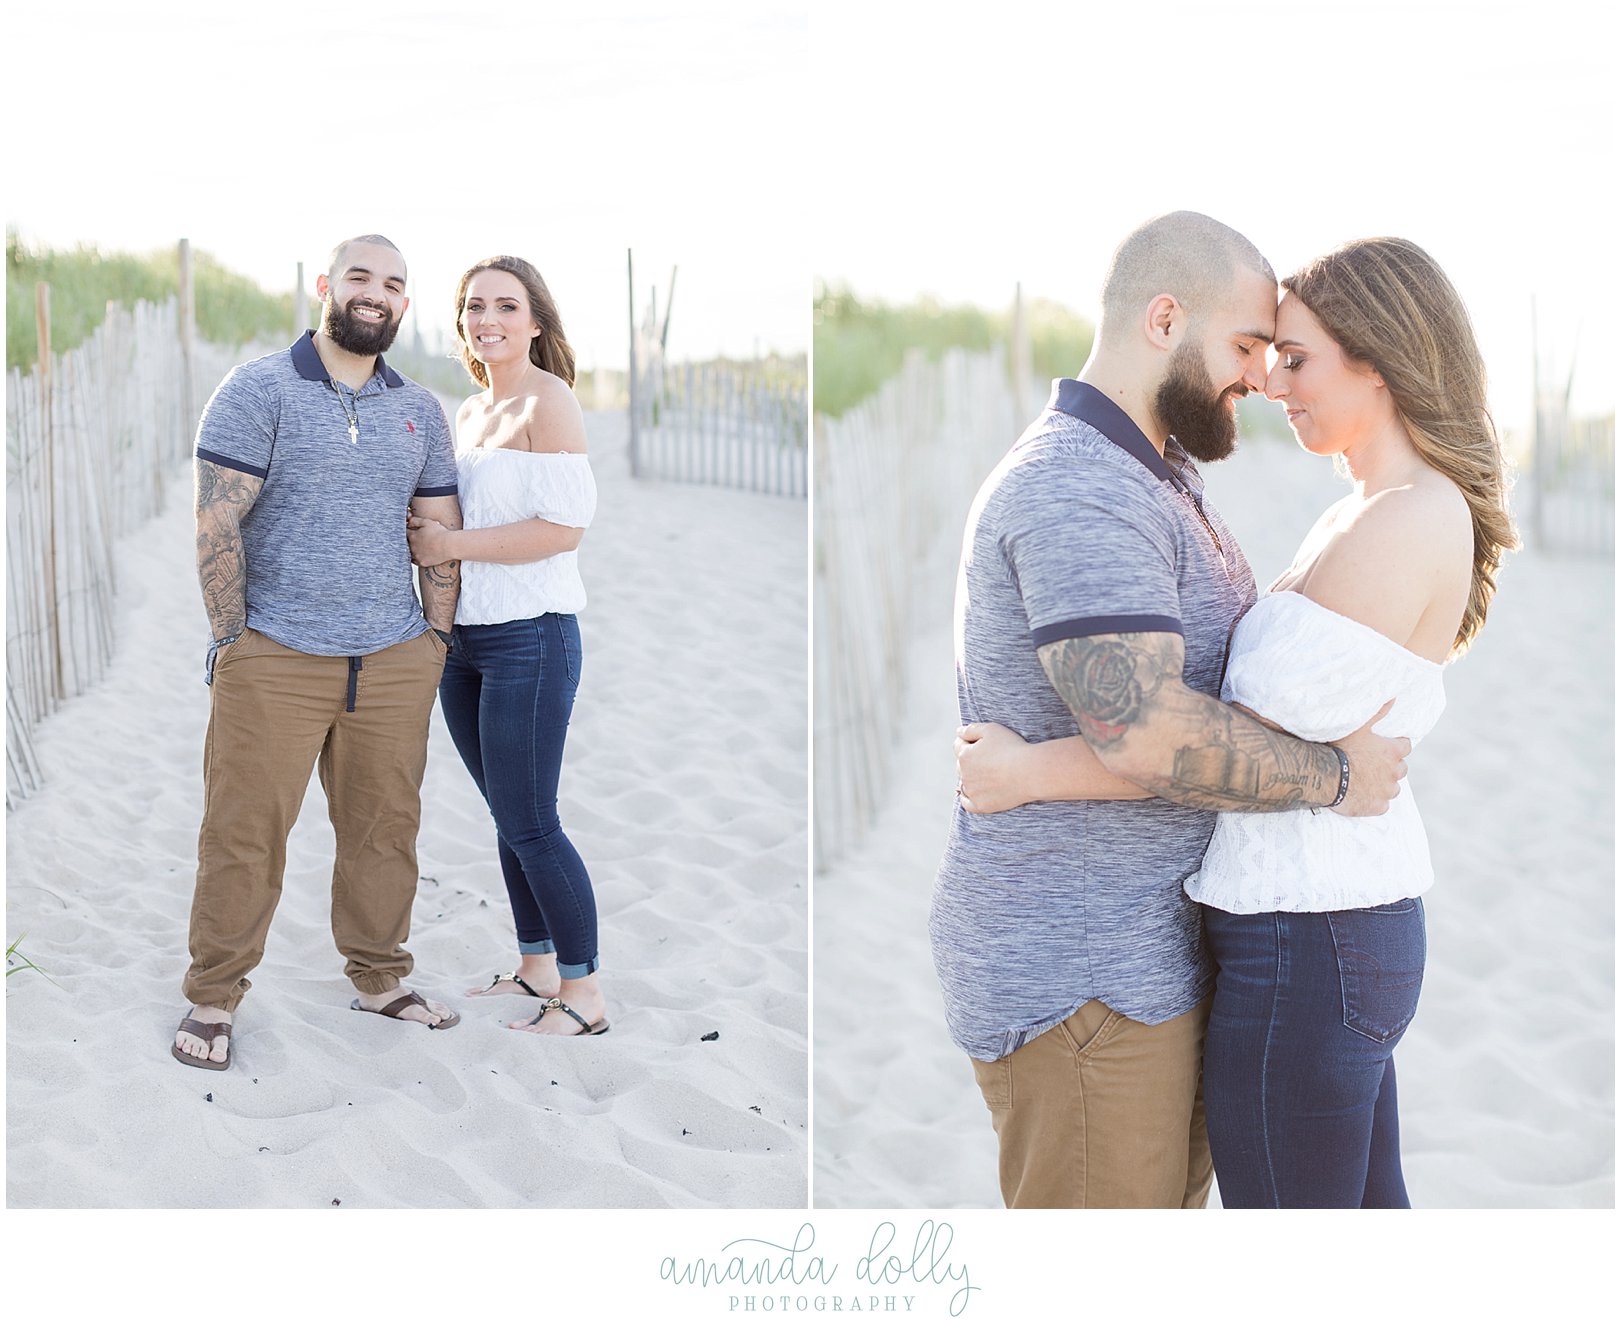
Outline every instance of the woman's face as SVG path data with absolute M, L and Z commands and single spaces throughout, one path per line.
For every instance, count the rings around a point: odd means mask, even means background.
M 528 359 L 530 343 L 541 331 L 531 314 L 523 284 L 517 277 L 506 271 L 487 269 L 476 272 L 467 285 L 461 313 L 461 327 L 464 338 L 474 356 L 487 365 Z
M 1365 365 L 1347 360 L 1336 343 L 1300 299 L 1290 291 L 1279 305 L 1274 342 L 1276 361 L 1266 379 L 1266 397 L 1282 403 L 1300 445 L 1309 452 L 1325 456 L 1344 452 L 1372 434 L 1383 419 L 1390 402 L 1377 373 Z

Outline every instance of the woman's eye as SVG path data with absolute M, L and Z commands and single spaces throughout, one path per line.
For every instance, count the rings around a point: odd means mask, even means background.
M 1285 370 L 1293 371 L 1298 370 L 1303 363 L 1303 358 L 1301 355 L 1292 353 L 1285 353 L 1281 360 L 1281 364 Z

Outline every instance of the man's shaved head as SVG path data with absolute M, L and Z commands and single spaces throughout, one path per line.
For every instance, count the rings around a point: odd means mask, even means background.
M 1262 276 L 1275 284 L 1275 275 L 1268 262 L 1250 241 L 1228 226 L 1194 211 L 1175 211 L 1146 221 L 1123 240 L 1113 256 L 1103 287 L 1103 325 L 1100 332 L 1111 337 L 1127 332 L 1155 296 L 1172 294 L 1193 320 L 1228 301 L 1237 278 L 1246 273 Z
M 350 247 L 357 244 L 381 246 L 399 252 L 397 246 L 383 235 L 373 233 L 353 237 L 342 241 L 335 246 L 330 254 L 327 275 L 331 278 L 336 276 Z

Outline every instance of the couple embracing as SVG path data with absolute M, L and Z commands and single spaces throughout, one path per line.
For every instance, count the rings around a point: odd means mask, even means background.
M 528 262 L 506 255 L 478 262 L 462 276 L 455 299 L 461 361 L 480 388 L 457 412 L 455 445 L 438 399 L 384 362 L 407 306 L 405 258 L 388 238 L 370 233 L 338 244 L 317 283 L 322 325 L 283 351 L 236 367 L 208 401 L 196 438 L 198 565 L 212 637 L 205 668 L 212 703 L 204 754 L 204 803 L 184 994 L 190 1005 L 170 1049 L 180 1063 L 218 1071 L 232 1064 L 231 1024 L 263 952 L 282 883 L 287 839 L 317 764 L 336 838 L 331 927 L 360 1011 L 441 1031 L 459 1024 L 459 1013 L 404 986 L 414 961 L 405 948 L 418 881 L 416 851 L 430 712 L 436 691 L 455 746 L 490 808 L 516 925 L 520 966 L 468 994 L 516 994 L 541 1000 L 537 1014 L 509 1024 L 536 1034 L 600 1034 L 608 1029 L 599 979 L 596 910 L 588 873 L 557 819 L 558 774 L 582 659 L 575 613 L 586 601 L 574 551 L 596 508 L 582 414 L 572 393 L 574 358 L 546 283 Z
M 1249 240 L 1205 215 L 1179 211 L 1148 221 L 1122 241 L 1107 273 L 1095 348 L 1079 378 L 1056 381 L 1048 405 L 979 490 L 965 532 L 956 606 L 960 794 L 931 906 L 930 933 L 952 1039 L 969 1056 L 998 1137 L 1001 1191 L 1009 1207 L 1203 1207 L 1214 1176 L 1226 1207 L 1408 1207 L 1399 1150 L 1394 1049 L 1415 1012 L 1426 954 L 1422 894 L 1434 882 L 1425 836 L 1405 778 L 1405 756 L 1441 715 L 1443 668 L 1482 628 L 1503 552 L 1516 544 L 1480 357 L 1463 303 L 1433 259 L 1407 240 L 1354 241 L 1281 281 Z M 1236 444 L 1235 400 L 1255 390 L 1282 403 L 1302 448 L 1344 464 L 1354 488 L 1318 519 L 1290 567 L 1262 596 L 1231 532 L 1205 497 L 1195 462 L 1226 458 Z

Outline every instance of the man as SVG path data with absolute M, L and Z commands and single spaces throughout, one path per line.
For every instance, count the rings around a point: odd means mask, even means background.
M 1263 387 L 1278 295 L 1272 268 L 1244 237 L 1204 215 L 1180 211 L 1146 222 L 1121 243 L 1107 275 L 1095 348 L 1079 378 L 1056 381 L 1049 405 L 988 478 L 970 509 L 957 588 L 957 674 L 962 720 L 1005 723 L 1035 742 L 1084 734 L 1109 771 L 1158 795 L 1147 800 L 1042 802 L 1005 814 L 970 815 L 959 804 L 936 885 L 929 927 L 953 1040 L 970 1056 L 999 1140 L 1001 1190 L 1009 1207 L 1202 1207 L 1213 1178 L 1199 1087 L 1200 1054 L 1214 976 L 1201 946 L 1200 915 L 1180 885 L 1199 865 L 1219 809 L 1257 811 L 1333 806 L 1351 814 L 1380 814 L 1396 792 L 1408 744 L 1360 730 L 1335 747 L 1301 742 L 1218 702 L 1229 636 L 1257 595 L 1252 574 L 1223 520 L 1205 502 L 1194 462 L 1225 458 L 1236 444 L 1235 400 Z
M 204 754 L 205 799 L 184 992 L 192 1006 L 171 1051 L 182 1063 L 221 1071 L 230 1063 L 230 1024 L 260 957 L 282 884 L 286 840 L 317 762 L 336 836 L 331 928 L 358 996 L 350 1006 L 439 1029 L 454 1026 L 458 1015 L 402 987 L 414 963 L 403 947 L 418 879 L 415 850 L 429 716 L 450 638 L 459 588 L 459 564 L 419 570 L 420 602 L 412 588 L 406 536 L 407 511 L 459 527 L 454 451 L 443 409 L 429 391 L 399 375 L 383 361 L 407 307 L 405 261 L 391 241 L 375 233 L 340 242 L 316 287 L 323 304 L 321 326 L 284 351 L 239 366 L 221 383 L 204 411 L 196 442 L 198 565 L 212 636 L 205 667 L 213 701 Z

